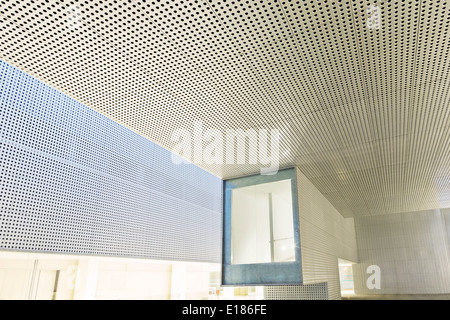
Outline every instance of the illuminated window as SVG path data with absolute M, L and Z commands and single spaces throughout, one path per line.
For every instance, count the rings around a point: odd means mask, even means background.
M 232 232 L 231 245 L 232 252 L 231 259 L 232 264 L 264 263 L 277 262 L 295 261 L 295 249 L 292 202 L 291 179 L 267 183 L 235 189 L 231 191 L 231 228 Z
M 263 175 L 243 177 L 225 181 L 224 240 L 223 285 L 266 284 L 301 283 L 301 272 L 299 234 L 297 210 L 297 193 L 295 169 L 285 169 L 273 175 Z

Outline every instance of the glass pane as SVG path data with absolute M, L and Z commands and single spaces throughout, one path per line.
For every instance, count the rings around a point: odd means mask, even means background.
M 231 264 L 239 264 L 266 263 L 295 261 L 295 246 L 294 235 L 291 179 L 238 188 L 232 190 L 231 195 Z

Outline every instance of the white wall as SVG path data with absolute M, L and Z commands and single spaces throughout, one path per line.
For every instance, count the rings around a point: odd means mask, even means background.
M 232 200 L 232 216 L 231 220 L 232 226 L 232 262 L 237 264 L 270 262 L 270 240 L 268 210 L 268 202 L 266 194 L 256 194 L 243 189 L 233 190 Z
M 354 222 L 353 218 L 344 218 L 305 176 L 297 169 L 298 201 L 300 233 L 301 246 L 302 268 L 304 284 L 308 284 L 326 282 L 328 290 L 328 299 L 340 299 L 340 285 L 338 263 L 338 258 L 357 262 L 358 260 Z
M 288 188 L 284 193 L 290 192 L 288 194 L 272 193 L 273 216 L 274 214 L 273 222 L 274 250 L 274 257 L 276 262 L 285 261 L 295 261 L 295 249 L 293 215 L 292 206 L 291 183 L 289 180 Z
M 101 262 L 98 267 L 98 275 L 95 293 L 95 299 L 170 299 L 171 287 L 171 263 L 157 263 L 153 264 L 134 262 L 116 262 L 112 263 L 108 262 Z
M 449 240 L 449 221 L 450 209 L 444 209 L 381 215 L 369 217 L 355 218 L 355 223 L 360 263 L 353 266 L 355 289 L 355 294 L 429 294 L 450 293 Z M 367 267 L 371 265 L 378 265 L 380 269 L 380 289 L 368 289 L 366 283 L 368 276 Z
M 61 300 L 72 300 L 109 299 L 113 300 L 138 299 L 204 299 L 208 298 L 210 283 L 210 274 L 220 269 L 218 264 L 187 262 L 158 261 L 154 260 L 104 257 L 97 257 L 15 252 L 0 252 L 0 300 L 48 300 L 52 299 Z M 59 274 L 57 285 L 56 295 L 54 296 L 55 281 L 58 270 Z
M 450 250 L 450 208 L 445 208 L 447 209 L 441 209 L 441 214 L 444 220 L 444 227 L 446 231 L 447 237 L 447 243 Z M 450 261 L 450 256 L 449 259 Z
M 18 259 L 7 259 L 9 260 L 0 259 L 0 300 L 21 300 L 28 299 L 31 280 L 32 277 L 34 260 L 25 261 Z
M 25 300 L 29 299 L 44 300 L 55 298 L 56 299 L 72 299 L 74 294 L 74 286 L 69 285 L 72 281 L 71 265 L 77 267 L 77 261 L 66 257 L 58 259 L 55 255 L 43 255 L 28 253 L 0 252 L 0 300 Z M 57 284 L 57 288 L 55 297 L 53 297 L 57 272 L 59 269 L 59 274 Z

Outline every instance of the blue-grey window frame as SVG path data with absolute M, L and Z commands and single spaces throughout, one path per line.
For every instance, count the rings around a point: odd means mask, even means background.
M 223 246 L 222 269 L 222 286 L 263 285 L 302 284 L 302 274 L 298 207 L 296 167 L 279 170 L 275 175 L 254 175 L 241 177 L 223 181 L 223 191 L 224 195 L 223 202 L 224 210 L 223 219 Z M 295 261 L 289 262 L 279 262 L 246 264 L 231 264 L 231 191 L 236 188 L 273 182 L 291 179 L 293 215 L 295 250 Z

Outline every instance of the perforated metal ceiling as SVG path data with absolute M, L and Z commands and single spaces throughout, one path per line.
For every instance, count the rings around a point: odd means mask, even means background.
M 194 121 L 202 120 L 205 128 L 225 129 L 230 128 L 277 128 L 282 130 L 281 166 L 297 165 L 345 217 L 419 210 L 450 206 L 450 144 L 449 99 L 450 1 L 269 1 L 214 0 L 138 1 L 99 0 L 91 1 L 1 1 L 0 12 L 0 58 L 14 65 L 168 149 L 173 149 L 172 132 L 180 128 L 192 129 Z M 202 165 L 205 169 L 223 178 L 258 172 L 259 165 Z M 377 5 L 382 20 L 378 25 L 372 10 L 368 13 L 369 5 Z

